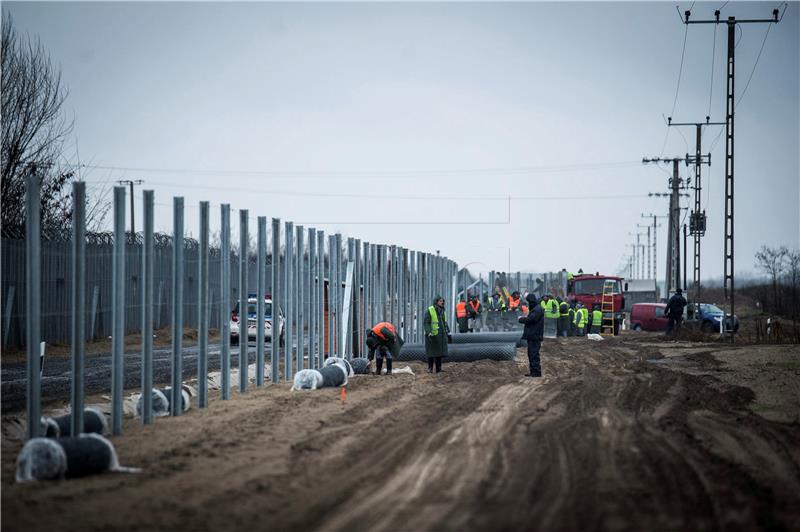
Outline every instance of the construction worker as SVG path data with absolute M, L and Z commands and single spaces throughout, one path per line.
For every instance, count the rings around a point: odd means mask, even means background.
M 556 298 L 549 295 L 545 295 L 546 300 L 546 304 L 544 308 L 545 328 L 546 334 L 549 336 L 557 336 L 559 312 L 559 304 Z
M 399 355 L 400 349 L 404 342 L 397 332 L 396 328 L 389 322 L 382 322 L 377 324 L 371 329 L 367 329 L 366 336 L 366 344 L 369 349 L 368 354 L 368 360 L 376 359 L 376 375 L 381 375 L 384 357 L 386 360 L 386 365 L 387 375 L 392 375 L 392 359 Z
M 469 332 L 474 332 L 477 323 L 479 323 L 480 316 L 483 310 L 482 306 L 479 300 L 477 295 L 473 295 L 471 299 L 467 308 L 468 315 L 469 319 Z
M 438 295 L 433 299 L 433 304 L 427 310 L 424 316 L 423 323 L 423 327 L 425 335 L 425 348 L 428 361 L 428 373 L 433 372 L 435 366 L 436 373 L 442 372 L 442 358 L 447 356 L 448 347 L 448 343 L 453 341 L 445 316 L 444 303 L 444 299 Z
M 668 319 L 668 322 L 666 334 L 669 335 L 679 332 L 683 318 L 684 309 L 688 303 L 682 295 L 682 289 L 677 287 L 675 294 L 670 299 L 665 310 L 665 315 Z
M 518 322 L 524 324 L 524 330 L 522 338 L 527 340 L 529 367 L 529 373 L 525 376 L 536 377 L 541 377 L 540 350 L 543 338 L 544 321 L 542 305 L 537 304 L 536 296 L 530 292 L 526 297 L 530 310 L 528 314 L 519 318 Z
M 588 309 L 585 308 L 582 303 L 578 302 L 576 306 L 575 315 L 575 324 L 576 334 L 579 336 L 585 336 L 585 329 L 588 319 Z
M 497 292 L 487 297 L 486 308 L 487 315 L 486 319 L 486 323 L 490 331 L 497 331 L 497 325 L 498 315 L 501 305 L 499 295 Z
M 456 306 L 456 318 L 458 326 L 459 333 L 464 333 L 468 332 L 468 321 L 467 304 L 466 304 L 463 296 L 461 296 L 459 302 Z
M 602 321 L 603 315 L 600 309 L 600 305 L 595 304 L 592 311 L 591 318 L 590 332 L 594 334 L 600 334 L 602 331 Z
M 566 337 L 568 333 L 569 327 L 569 306 L 568 302 L 558 297 L 559 303 L 559 311 L 558 322 L 557 335 L 560 337 Z
M 568 336 L 575 336 L 576 334 L 575 318 L 576 314 L 575 307 L 575 302 L 573 302 L 569 305 L 568 314 Z

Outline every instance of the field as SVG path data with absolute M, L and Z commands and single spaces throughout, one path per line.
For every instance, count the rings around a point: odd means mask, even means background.
M 140 474 L 110 474 L 77 480 L 32 484 L 14 484 L 14 461 L 21 442 L 5 437 L 2 458 L 2 524 L 4 530 L 363 530 L 462 530 L 645 529 L 649 530 L 800 529 L 800 350 L 795 346 L 722 345 L 688 341 L 670 342 L 657 335 L 631 333 L 598 343 L 576 338 L 546 341 L 542 350 L 544 379 L 525 378 L 525 349 L 519 349 L 517 362 L 445 363 L 445 373 L 430 376 L 421 364 L 410 364 L 415 375 L 361 376 L 351 379 L 344 400 L 338 388 L 294 393 L 285 385 L 271 386 L 221 401 L 214 396 L 207 411 L 194 408 L 179 418 L 160 418 L 149 428 L 127 419 L 122 437 L 113 438 L 123 465 L 142 467 Z

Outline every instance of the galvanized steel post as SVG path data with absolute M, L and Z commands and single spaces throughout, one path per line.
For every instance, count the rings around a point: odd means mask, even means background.
M 112 382 L 111 390 L 112 400 L 112 434 L 117 435 L 122 434 L 123 408 L 124 367 L 125 301 L 125 245 L 126 241 L 125 222 L 125 187 L 114 187 L 114 238 L 112 268 L 113 273 L 112 294 Z
M 303 225 L 296 226 L 297 241 L 295 291 L 297 298 L 296 313 L 297 343 L 296 360 L 296 371 L 301 371 L 304 367 L 304 319 L 305 321 L 304 308 L 305 303 L 304 288 L 305 271 L 304 264 L 304 238 L 305 234 Z
M 281 330 L 281 317 L 283 316 L 285 334 L 285 313 L 283 313 L 283 308 L 281 296 L 281 277 L 280 240 L 280 218 L 272 218 L 272 263 L 271 268 L 273 332 L 271 339 L 271 379 L 272 383 L 279 383 L 280 344 Z
M 173 231 L 173 268 L 172 291 L 173 300 L 172 311 L 172 386 L 170 402 L 171 416 L 179 416 L 182 412 L 182 345 L 183 325 L 183 299 L 184 245 L 183 241 L 184 229 L 184 197 L 174 197 Z
M 256 386 L 260 388 L 264 383 L 265 345 L 265 327 L 266 311 L 265 307 L 266 285 L 266 217 L 260 215 L 257 219 L 257 292 L 256 296 L 257 300 L 257 313 Z M 273 313 L 272 324 L 274 329 L 276 321 Z
M 292 288 L 293 264 L 294 251 L 293 248 L 294 226 L 292 222 L 285 222 L 285 233 L 286 237 L 285 250 L 285 260 L 284 291 L 286 302 L 286 322 L 284 364 L 284 377 L 287 382 L 291 380 L 293 376 L 292 360 L 293 328 L 293 305 L 294 305 Z
M 85 182 L 76 180 L 73 184 L 73 216 L 72 239 L 72 307 L 71 326 L 72 354 L 71 419 L 71 435 L 76 436 L 83 433 L 84 389 L 85 320 L 85 275 L 86 271 L 85 260 L 85 221 L 86 203 Z
M 221 234 L 220 238 L 221 272 L 221 294 L 220 309 L 221 331 L 221 397 L 224 401 L 230 398 L 230 338 L 231 308 L 230 303 L 231 299 L 230 266 L 230 204 L 221 204 Z
M 209 217 L 209 202 L 201 201 L 199 205 L 200 209 L 198 261 L 198 407 L 203 408 L 207 406 L 208 390 L 208 345 L 209 323 Z
M 38 177 L 31 169 L 26 182 L 26 236 L 25 240 L 26 252 L 26 341 L 27 367 L 26 391 L 27 407 L 27 439 L 38 437 L 39 433 L 41 411 L 40 406 L 41 385 L 40 366 L 41 286 L 41 241 L 40 186 Z
M 318 317 L 318 335 L 317 339 L 318 347 L 318 367 L 322 367 L 324 363 L 325 353 L 325 290 L 324 275 L 325 253 L 325 237 L 324 232 L 320 230 L 317 234 L 317 265 L 318 291 L 317 295 L 318 301 L 318 307 L 317 311 Z
M 141 385 L 143 406 L 142 411 L 142 424 L 149 424 L 153 423 L 152 404 L 152 392 L 153 382 L 152 371 L 153 331 L 154 263 L 154 192 L 146 189 L 143 193 L 143 239 L 142 262 L 142 375 Z
M 335 356 L 334 351 L 335 328 L 334 318 L 335 298 L 335 293 L 334 288 L 336 284 L 334 280 L 335 272 L 335 251 L 336 241 L 334 235 L 329 235 L 328 240 L 328 272 L 327 309 L 328 322 L 327 325 L 327 352 L 329 357 Z
M 249 237 L 248 232 L 248 210 L 242 209 L 240 212 L 240 227 L 239 234 L 240 238 L 239 255 L 239 321 L 240 325 L 239 344 L 239 387 L 240 393 L 246 392 L 248 381 L 248 373 L 249 355 L 248 351 L 249 333 L 248 274 Z
M 308 228 L 309 257 L 308 264 L 309 273 L 308 277 L 309 281 L 308 330 L 308 368 L 313 370 L 316 366 L 316 337 L 316 328 L 318 317 L 317 274 L 317 255 L 316 251 L 317 247 L 317 237 L 315 228 Z

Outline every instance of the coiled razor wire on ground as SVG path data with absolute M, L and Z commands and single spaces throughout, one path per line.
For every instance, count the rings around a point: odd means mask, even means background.
M 506 342 L 504 343 L 472 343 L 450 344 L 448 347 L 448 354 L 445 360 L 449 362 L 472 362 L 480 360 L 490 360 L 505 361 L 514 360 L 516 356 L 516 345 L 512 342 Z M 399 355 L 394 359 L 398 361 L 427 361 L 424 344 L 405 344 L 401 350 Z

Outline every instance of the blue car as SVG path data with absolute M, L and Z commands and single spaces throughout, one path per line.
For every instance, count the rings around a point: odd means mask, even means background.
M 705 304 L 701 303 L 697 305 L 697 309 L 695 317 L 701 329 L 706 332 L 718 332 L 720 328 L 720 323 L 725 315 L 723 310 L 713 304 Z M 739 323 L 737 316 L 728 316 L 725 326 L 725 330 L 729 330 L 738 331 Z

